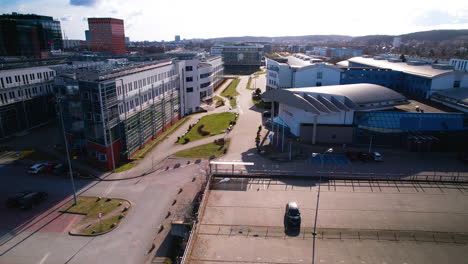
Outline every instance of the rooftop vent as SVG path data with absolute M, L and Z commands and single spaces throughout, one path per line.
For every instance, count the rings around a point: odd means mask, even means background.
M 379 56 L 375 56 L 374 58 L 373 56 L 374 60 L 385 60 L 385 58 Z
M 390 62 L 402 62 L 402 60 L 400 59 L 395 58 L 391 58 L 387 60 Z
M 366 58 L 372 58 L 372 56 L 370 55 L 364 55 L 361 57 Z

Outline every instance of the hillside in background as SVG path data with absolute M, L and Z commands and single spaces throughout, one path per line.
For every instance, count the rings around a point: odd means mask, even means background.
M 213 38 L 208 40 L 216 42 L 284 42 L 296 42 L 300 43 L 309 42 L 341 42 L 348 41 L 361 43 L 371 45 L 382 43 L 391 43 L 394 37 L 400 36 L 404 42 L 412 40 L 421 41 L 436 41 L 459 40 L 468 40 L 468 29 L 464 29 L 462 30 L 436 30 L 417 32 L 399 35 L 371 35 L 354 37 L 341 35 L 316 35 L 294 36 L 270 37 L 242 36 L 244 37 L 231 37 Z

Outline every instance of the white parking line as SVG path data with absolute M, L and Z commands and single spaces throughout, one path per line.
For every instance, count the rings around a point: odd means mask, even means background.
M 50 254 L 50 252 L 46 253 L 42 259 L 41 259 L 39 263 L 38 261 L 38 264 L 42 264 L 45 263 L 45 262 Z

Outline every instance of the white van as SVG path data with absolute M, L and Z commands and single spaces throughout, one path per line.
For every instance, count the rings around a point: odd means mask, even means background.
M 27 172 L 31 174 L 37 174 L 44 168 L 45 164 L 46 163 L 38 163 L 40 164 L 35 164 L 29 168 Z

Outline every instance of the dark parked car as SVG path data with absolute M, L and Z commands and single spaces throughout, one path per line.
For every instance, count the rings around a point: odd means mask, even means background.
M 22 209 L 29 209 L 40 203 L 42 201 L 47 199 L 48 195 L 46 192 L 40 192 L 24 191 L 18 193 L 14 196 L 7 199 L 6 205 L 9 209 L 10 208 L 18 207 Z
M 269 111 L 265 111 L 262 113 L 263 117 L 269 118 L 270 116 L 271 118 L 271 112 Z
M 300 229 L 301 221 L 301 217 L 300 212 L 298 206 L 296 202 L 289 202 L 286 206 L 284 218 L 285 231 L 293 230 L 297 230 Z
M 359 159 L 359 153 L 357 152 L 351 152 L 349 151 L 345 153 L 348 159 L 352 161 L 360 160 Z
M 367 152 L 359 152 L 359 159 L 364 162 L 366 162 L 372 160 L 372 156 Z
M 383 161 L 383 157 L 381 153 L 377 152 L 371 152 L 370 155 L 372 159 L 372 160 L 377 161 Z

